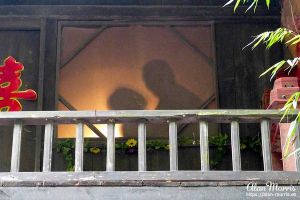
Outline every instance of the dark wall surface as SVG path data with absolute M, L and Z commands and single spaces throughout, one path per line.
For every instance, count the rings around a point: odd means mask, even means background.
M 267 51 L 263 45 L 262 45 L 252 51 L 251 47 L 241 50 L 254 38 L 252 37 L 266 31 L 275 30 L 279 25 L 279 23 L 266 21 L 262 23 L 246 22 L 217 23 L 215 27 L 216 41 L 217 73 L 218 86 L 219 104 L 219 108 L 224 109 L 260 109 L 263 94 L 266 89 L 272 88 L 272 83 L 269 75 L 259 78 L 260 74 L 266 70 L 267 68 L 283 59 L 283 51 L 281 46 L 276 46 Z M 260 135 L 260 128 L 258 124 L 240 124 L 240 134 L 243 136 L 251 136 Z M 222 133 L 230 133 L 229 126 L 222 126 Z
M 228 0 L 0 0 L 0 4 L 5 5 L 51 5 L 49 4 L 56 5 L 108 5 L 220 5 L 220 6 L 224 5 L 227 1 Z M 271 5 L 277 5 L 278 1 L 274 0 Z
M 1 59 L 8 55 L 12 55 L 25 64 L 25 71 L 23 75 L 24 86 L 37 90 L 38 80 L 44 82 L 39 85 L 39 89 L 44 91 L 41 103 L 43 110 L 56 110 L 56 94 L 57 72 L 56 68 L 57 54 L 57 42 L 60 37 L 58 26 L 63 21 L 101 21 L 114 23 L 127 22 L 153 22 L 166 23 L 179 22 L 183 24 L 190 22 L 215 21 L 215 36 L 217 71 L 220 108 L 259 108 L 262 92 L 266 85 L 270 85 L 268 78 L 262 79 L 257 78 L 262 71 L 280 58 L 282 54 L 280 49 L 275 50 L 274 54 L 261 48 L 252 52 L 248 50 L 241 51 L 242 47 L 249 41 L 251 36 L 266 30 L 275 28 L 280 22 L 280 12 L 277 8 L 270 12 L 266 11 L 265 7 L 258 7 L 256 14 L 240 12 L 234 14 L 231 8 L 224 9 L 220 6 L 227 1 L 188 0 L 132 1 L 128 0 L 116 1 L 111 0 L 103 1 L 71 0 L 73 1 L 49 0 L 20 0 L 0 1 L 0 5 L 77 5 L 75 6 L 0 6 L 0 54 Z M 40 157 L 38 153 L 43 152 L 41 147 L 34 148 L 35 140 L 34 128 L 25 127 L 23 132 L 21 158 L 21 171 L 33 171 L 35 151 L 38 159 Z M 5 127 L 1 130 L 0 141 L 0 171 L 8 171 L 10 167 L 12 132 L 12 127 Z M 37 105 L 32 102 L 26 102 L 23 110 L 37 110 Z M 87 5 L 133 5 L 131 6 L 89 6 Z M 38 77 L 39 67 L 44 69 L 44 74 Z M 247 129 L 252 131 L 251 135 L 257 134 L 258 129 Z M 185 5 L 183 6 L 168 6 L 166 5 Z
M 23 84 L 20 90 L 33 89 L 38 92 L 38 84 L 39 62 L 39 31 L 29 31 L 15 30 L 13 31 L 0 31 L 0 60 L 1 64 L 7 56 L 13 56 L 18 62 L 22 62 L 24 66 L 24 70 L 21 77 Z M 32 171 L 34 168 L 35 136 L 35 127 L 29 126 L 25 126 L 23 129 L 22 139 L 21 154 L 21 171 Z M 13 127 L 0 127 L 0 171 L 9 171 L 10 167 L 12 140 Z M 37 109 L 37 101 L 24 101 L 20 100 L 24 110 L 32 111 Z

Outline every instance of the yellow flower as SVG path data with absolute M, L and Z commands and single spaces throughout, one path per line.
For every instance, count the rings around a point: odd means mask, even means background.
M 164 149 L 169 150 L 170 146 L 169 144 L 164 147 L 166 148 Z
M 131 148 L 136 146 L 137 145 L 137 141 L 134 139 L 129 139 L 126 141 L 126 145 Z
M 95 154 L 99 154 L 101 151 L 101 149 L 97 147 L 92 147 L 89 149 L 91 153 Z

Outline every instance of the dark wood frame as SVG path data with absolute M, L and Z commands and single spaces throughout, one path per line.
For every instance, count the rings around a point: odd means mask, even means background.
M 56 61 L 59 54 L 57 47 L 57 43 L 59 35 L 58 30 L 58 23 L 62 23 L 64 20 L 93 21 L 112 22 L 116 24 L 120 22 L 122 23 L 127 22 L 133 23 L 138 22 L 146 22 L 144 23 L 154 22 L 163 24 L 178 21 L 185 23 L 199 21 L 214 21 L 215 23 L 224 22 L 233 22 L 237 20 L 244 21 L 251 21 L 255 22 L 269 20 L 278 22 L 280 19 L 280 12 L 279 8 L 273 7 L 268 11 L 264 8 L 259 6 L 254 16 L 251 12 L 244 13 L 245 8 L 240 8 L 241 12 L 233 13 L 233 7 L 223 8 L 219 6 L 183 5 L 127 5 L 123 6 L 119 5 L 7 5 L 5 6 L 0 6 L 0 30 L 40 30 L 40 36 L 39 78 L 38 89 L 39 96 L 38 101 L 38 110 L 55 110 L 55 103 L 57 98 L 55 87 L 57 83 L 56 78 L 58 74 Z M 35 158 L 36 158 L 35 167 L 36 172 L 40 170 L 40 155 L 42 135 L 41 134 L 42 128 L 38 126 L 36 135 L 37 139 Z M 47 93 L 43 92 L 47 89 Z
M 216 97 L 218 96 L 218 91 L 216 67 L 215 47 L 214 44 L 214 21 L 179 21 L 167 20 L 162 22 L 160 21 L 116 21 L 118 22 L 110 21 L 58 21 L 58 28 L 57 49 L 56 66 L 57 74 L 56 78 L 55 107 L 58 108 L 58 102 L 62 97 L 58 94 L 59 72 L 60 68 L 66 64 L 61 65 L 60 59 L 61 47 L 61 41 L 62 29 L 65 27 L 80 27 L 97 28 L 99 27 L 108 28 L 120 26 L 128 26 L 137 24 L 147 26 L 160 26 L 168 28 L 175 26 L 209 26 L 211 31 L 212 55 L 212 59 L 210 65 L 214 68 L 213 72 L 215 93 L 213 99 L 209 98 L 208 100 L 216 101 L 218 106 L 218 101 Z M 86 124 L 94 131 L 94 126 L 90 124 Z M 180 131 L 186 127 L 184 125 L 178 129 Z M 57 131 L 55 131 L 55 137 L 57 137 Z M 204 103 L 206 107 L 209 104 Z M 86 44 L 84 44 L 83 47 L 84 48 Z M 71 104 L 69 107 L 73 107 Z M 79 49 L 82 50 L 81 46 Z M 96 38 L 97 36 L 99 34 L 96 34 Z M 186 42 L 185 40 L 181 42 Z M 193 46 L 189 48 L 194 48 Z M 100 134 L 95 133 L 98 135 Z M 201 108 L 196 108 L 199 109 Z

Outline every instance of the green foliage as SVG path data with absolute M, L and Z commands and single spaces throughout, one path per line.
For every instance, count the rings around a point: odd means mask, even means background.
M 227 145 L 228 147 L 229 142 L 229 138 L 227 134 L 219 134 L 209 137 L 209 145 L 215 147 L 215 150 L 214 157 L 209 159 L 210 163 L 210 167 L 214 169 L 223 159 L 228 150 Z
M 217 147 L 224 146 L 225 146 L 229 144 L 229 136 L 226 134 L 219 134 L 209 137 L 209 144 L 213 146 L 219 146 Z
M 67 166 L 67 171 L 74 171 L 74 166 L 73 155 L 72 153 L 75 147 L 74 141 L 70 139 L 66 139 L 58 142 L 56 148 L 57 152 L 61 152 L 63 155 L 65 162 L 66 160 Z
M 168 150 L 168 141 L 166 140 L 162 140 L 156 139 L 158 140 L 147 140 L 146 145 L 148 151 L 151 151 L 155 150 L 164 149 Z
M 260 34 L 254 37 L 254 40 L 247 45 L 246 47 L 253 44 L 253 45 L 252 49 L 256 48 L 259 44 L 263 43 L 265 44 L 267 49 L 269 49 L 275 44 L 279 42 L 283 42 L 285 38 L 289 37 L 293 37 L 292 39 L 285 43 L 288 44 L 294 44 L 290 42 L 290 41 L 295 38 L 293 36 L 296 34 L 292 31 L 285 28 L 279 28 L 274 31 L 267 31 Z
M 195 145 L 197 142 L 197 140 L 193 139 L 194 138 L 184 136 L 180 136 L 179 138 L 178 136 L 178 144 L 181 145 Z
M 240 148 L 241 150 L 250 149 L 257 153 L 261 153 L 261 146 L 262 142 L 260 137 L 258 135 L 254 137 L 252 137 L 248 136 L 248 137 L 241 138 L 240 143 L 241 148 L 240 146 Z
M 300 35 L 297 29 L 295 32 L 286 28 L 281 27 L 274 31 L 270 31 L 264 32 L 254 37 L 253 41 L 249 43 L 246 47 L 252 45 L 252 49 L 256 48 L 258 45 L 262 44 L 266 45 L 267 50 L 271 48 L 274 44 L 286 42 L 285 43 L 286 46 L 297 45 L 300 41 Z M 296 92 L 290 97 L 285 105 L 281 110 L 283 114 L 281 121 L 290 114 L 298 113 L 296 118 L 291 122 L 284 147 L 283 158 L 285 159 L 300 152 L 300 148 L 299 148 L 292 152 L 289 152 L 290 146 L 294 144 L 295 140 L 300 135 L 296 135 L 296 131 L 298 126 L 300 122 L 300 113 L 297 108 L 298 101 L 300 96 L 300 92 Z M 290 73 L 293 68 L 299 63 L 300 57 L 290 59 L 281 61 L 268 68 L 267 70 L 260 75 L 260 77 L 265 75 L 271 72 L 271 79 L 283 68 L 289 71 L 286 73 Z M 235 12 L 237 8 L 241 3 L 244 4 L 251 2 L 252 3 L 247 10 L 251 9 L 254 5 L 254 10 L 256 9 L 259 0 L 230 0 L 224 5 L 226 6 L 235 3 L 234 10 Z M 269 9 L 271 1 L 272 0 L 260 0 L 265 2 Z M 292 5 L 290 1 L 291 11 L 293 12 Z M 296 28 L 295 20 L 296 19 L 292 19 Z M 294 16 L 291 12 L 292 17 Z
M 228 134 L 218 134 L 212 136 L 208 138 L 210 147 L 215 150 L 214 157 L 210 158 L 210 164 L 213 169 L 223 160 L 225 155 L 230 148 L 230 139 Z M 58 141 L 56 146 L 56 150 L 62 154 L 67 165 L 67 171 L 74 171 L 74 156 L 75 144 L 73 139 L 67 139 Z M 241 138 L 241 150 L 251 149 L 255 152 L 261 153 L 261 142 L 259 137 L 249 137 L 245 138 Z M 169 150 L 168 140 L 164 139 L 151 139 L 146 142 L 147 151 Z M 102 144 L 97 146 L 93 145 L 87 140 L 85 140 L 84 147 L 84 153 L 91 153 L 96 155 L 101 154 L 102 150 L 106 148 L 106 146 Z M 192 146 L 199 147 L 199 140 L 196 140 L 190 137 L 182 136 L 178 138 L 178 146 L 181 147 L 188 146 Z M 118 150 L 126 150 L 130 149 L 126 144 L 127 140 L 125 141 L 119 141 L 115 143 L 115 148 Z
M 283 154 L 283 158 L 287 158 L 295 154 L 300 151 L 300 149 L 296 149 L 295 151 L 291 152 L 289 152 L 289 147 L 294 144 L 296 137 L 299 137 L 296 133 L 297 128 L 300 122 L 300 112 L 297 111 L 297 107 L 300 95 L 300 92 L 296 92 L 289 98 L 285 105 L 281 110 L 284 112 L 282 117 L 281 120 L 282 121 L 283 120 L 291 114 L 297 113 L 297 115 L 290 125 L 289 130 L 287 136 L 286 142 L 285 142 Z
M 242 4 L 243 5 L 249 5 L 249 6 L 246 11 L 246 12 L 252 8 L 254 8 L 254 12 L 256 10 L 257 6 L 260 1 L 258 0 L 229 0 L 224 6 L 224 7 L 229 5 L 234 4 L 234 13 L 238 7 Z M 268 8 L 270 7 L 271 0 L 264 0 Z

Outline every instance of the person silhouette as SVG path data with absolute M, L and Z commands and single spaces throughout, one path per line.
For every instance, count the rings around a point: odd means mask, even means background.
M 167 62 L 163 60 L 152 60 L 144 65 L 143 70 L 143 77 L 147 88 L 153 92 L 159 99 L 159 102 L 156 109 L 195 109 L 201 105 L 202 101 L 195 95 L 182 86 L 177 83 L 175 79 L 175 76 L 171 68 Z
M 155 109 L 160 110 L 167 110 L 174 109 L 172 110 L 189 109 L 197 109 L 203 103 L 198 97 L 176 82 L 174 73 L 169 65 L 165 60 L 152 60 L 146 63 L 143 67 L 143 78 L 145 82 L 147 88 L 155 94 L 159 99 L 158 104 Z M 147 127 L 147 135 L 154 137 L 168 137 L 168 124 L 164 123 L 165 124 L 149 124 Z
M 116 89 L 109 98 L 108 101 L 109 108 L 113 110 L 141 110 L 145 109 L 147 104 L 145 98 L 140 94 L 133 90 L 129 88 L 123 87 L 119 87 L 121 88 Z M 125 137 L 137 137 L 137 124 L 123 124 L 122 127 L 122 131 Z

